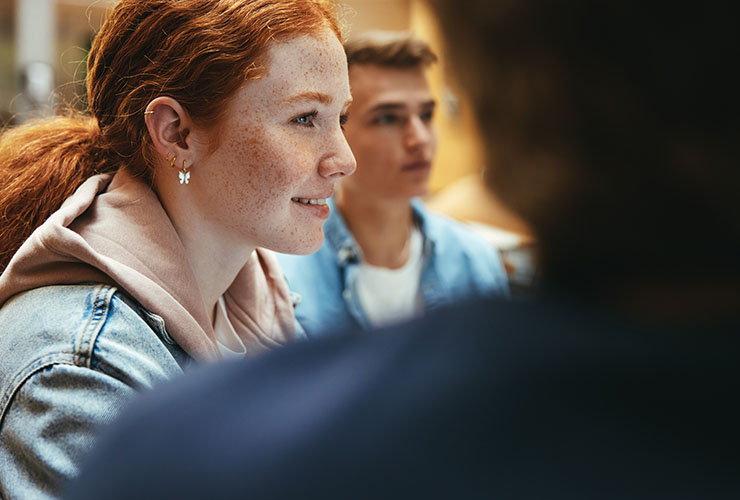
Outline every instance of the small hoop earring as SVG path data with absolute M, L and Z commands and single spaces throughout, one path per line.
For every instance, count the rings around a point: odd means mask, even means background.
M 179 172 L 179 180 L 180 184 L 189 184 L 190 177 L 190 173 L 186 167 L 186 161 L 184 160 L 182 164 L 182 167 Z

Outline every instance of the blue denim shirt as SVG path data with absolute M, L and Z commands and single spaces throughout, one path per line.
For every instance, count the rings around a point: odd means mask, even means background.
M 108 424 L 136 391 L 147 388 L 178 375 L 191 360 L 167 334 L 162 319 L 146 310 L 112 286 L 97 284 L 39 287 L 12 297 L 0 308 L 0 458 L 0 498 L 9 499 L 57 498 L 65 481 L 77 475 L 80 461 L 90 449 L 101 426 Z
M 356 287 L 357 267 L 361 258 L 361 251 L 337 209 L 334 200 L 329 199 L 331 213 L 324 226 L 325 240 L 321 248 L 313 255 L 303 256 L 277 254 L 291 290 L 302 296 L 295 309 L 296 317 L 308 338 L 316 338 L 333 331 L 349 331 L 358 327 L 367 329 L 371 326 L 361 306 Z M 420 287 L 424 309 L 429 310 L 451 302 L 489 294 L 508 295 L 507 277 L 497 249 L 481 239 L 465 226 L 444 216 L 427 212 L 420 200 L 412 200 L 412 207 L 415 220 L 423 235 L 423 264 Z

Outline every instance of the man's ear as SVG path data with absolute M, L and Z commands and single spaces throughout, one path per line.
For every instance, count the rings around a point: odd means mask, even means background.
M 192 136 L 193 124 L 187 111 L 174 99 L 170 97 L 162 96 L 156 98 L 149 103 L 145 112 L 145 119 L 148 131 L 156 150 L 164 157 L 176 157 L 178 166 L 185 160 L 189 166 L 194 164 L 196 153 Z

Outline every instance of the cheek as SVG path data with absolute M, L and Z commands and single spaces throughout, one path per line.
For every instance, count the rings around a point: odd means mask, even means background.
M 216 190 L 211 190 L 211 198 L 226 216 L 229 225 L 247 225 L 253 229 L 260 227 L 276 213 L 290 206 L 290 199 L 311 176 L 311 169 L 315 167 L 310 144 L 300 138 L 292 137 L 281 129 L 269 128 L 260 123 L 259 127 L 234 128 L 222 138 L 222 147 L 214 161 L 213 185 Z
M 437 127 L 432 126 L 430 130 L 430 147 L 433 154 L 437 152 L 436 151 L 438 144 L 438 134 L 436 128 Z
M 293 194 L 295 190 L 308 175 L 311 167 L 310 154 L 306 152 L 306 145 L 295 141 L 281 139 L 276 133 L 273 138 L 250 138 L 235 153 L 236 164 L 234 169 L 237 173 L 230 179 L 226 179 L 231 189 L 240 193 L 246 204 L 254 210 L 285 202 L 286 197 Z M 245 191 L 254 195 L 245 197 Z
M 352 149 L 357 161 L 357 171 L 353 176 L 359 174 L 359 177 L 363 177 L 368 174 L 368 171 L 391 168 L 393 163 L 396 149 L 392 137 L 375 134 L 368 134 L 357 141 Z
M 248 131 L 238 134 L 230 134 L 223 138 L 224 143 L 228 142 L 234 146 L 226 148 L 216 160 L 220 164 L 214 182 L 219 187 L 214 195 L 231 220 L 243 225 L 245 216 L 249 218 L 247 224 L 254 224 L 256 220 L 248 215 L 262 214 L 269 209 L 270 200 L 278 197 L 274 190 L 275 186 L 278 181 L 271 173 L 271 162 L 274 158 L 270 153 L 269 143 L 261 137 L 256 137 Z

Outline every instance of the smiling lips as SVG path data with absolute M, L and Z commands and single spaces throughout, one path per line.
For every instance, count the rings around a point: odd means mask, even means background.
M 295 197 L 290 199 L 302 209 L 321 219 L 327 219 L 330 213 L 330 209 L 326 202 L 326 198 L 303 198 Z
M 320 199 L 312 198 L 292 198 L 291 201 L 292 201 L 304 204 L 317 205 L 326 205 L 326 199 L 324 198 L 318 198 Z

